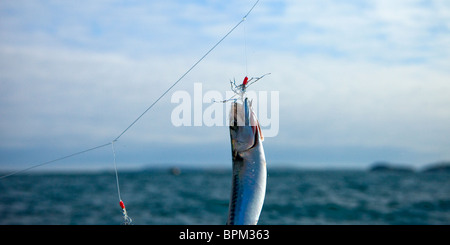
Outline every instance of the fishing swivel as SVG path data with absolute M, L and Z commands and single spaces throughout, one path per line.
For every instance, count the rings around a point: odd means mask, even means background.
M 219 101 L 215 101 L 215 100 L 212 102 L 219 103 L 225 103 L 229 101 L 233 101 L 235 102 L 237 100 L 236 95 L 237 97 L 238 95 L 242 102 L 244 100 L 244 96 L 247 88 L 261 79 L 267 75 L 268 75 L 272 74 L 270 72 L 259 77 L 253 77 L 249 79 L 247 76 L 244 78 L 243 83 L 238 85 L 235 80 L 236 79 L 230 80 L 230 85 L 231 89 L 234 93 L 234 95 L 230 98 L 225 100 Z
M 124 221 L 122 224 L 125 225 L 130 225 L 132 224 L 132 220 L 131 217 L 128 216 L 127 213 L 125 206 L 122 200 L 120 200 L 119 204 L 122 209 Z
M 232 82 L 230 79 L 230 82 L 231 90 L 236 94 L 242 95 L 240 96 L 243 97 L 243 95 L 246 91 L 247 88 L 251 85 L 255 83 L 267 75 L 269 75 L 272 73 L 268 73 L 266 74 L 265 74 L 260 77 L 253 77 L 249 79 L 247 76 L 244 79 L 242 84 L 238 85 L 236 83 L 235 78 Z

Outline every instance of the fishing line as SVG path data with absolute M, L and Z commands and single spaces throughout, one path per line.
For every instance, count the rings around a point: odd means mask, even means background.
M 246 23 L 244 22 L 243 26 L 244 32 L 244 52 L 245 60 L 246 76 L 248 76 L 248 65 L 247 50 L 247 46 L 246 29 Z M 245 19 L 243 20 L 245 21 Z
M 258 4 L 259 0 L 257 0 L 251 8 L 241 20 L 229 31 L 211 48 L 196 62 L 177 80 L 163 93 L 142 113 L 130 124 L 118 135 L 115 139 L 108 143 L 99 145 L 88 149 L 65 156 L 49 161 L 33 165 L 27 168 L 20 170 L 1 176 L 0 175 L 0 180 L 17 174 L 22 173 L 35 168 L 59 161 L 85 153 L 101 148 L 111 145 L 112 149 L 117 191 L 119 200 L 119 204 L 122 209 L 122 212 L 124 220 L 123 224 L 127 225 L 132 223 L 132 219 L 128 215 L 125 206 L 124 202 L 122 201 L 119 182 L 118 169 L 117 171 L 116 154 L 114 144 L 117 141 L 137 122 L 158 102 L 189 73 L 206 57 L 224 40 L 240 25 L 245 21 L 247 17 L 252 11 L 255 7 Z M 246 76 L 248 72 L 247 57 L 246 36 L 245 23 L 244 26 L 244 48 L 246 71 Z
M 222 38 L 195 63 L 176 81 L 158 98 L 139 116 L 120 134 L 113 140 L 116 141 L 124 134 L 143 116 L 161 99 L 176 85 L 192 70 L 207 56 L 226 38 L 243 22 L 247 19 L 246 18 L 251 12 L 260 0 L 257 0 L 255 4 L 252 7 L 242 19 L 242 20 L 235 25 L 226 35 Z
M 116 156 L 114 144 L 114 140 L 111 144 L 112 148 L 113 156 L 114 167 L 116 180 L 116 185 L 118 193 L 118 196 L 120 201 L 122 200 L 121 198 L 120 189 L 118 173 L 117 169 L 116 160 Z
M 226 38 L 240 25 L 245 21 L 248 16 L 253 10 L 259 2 L 259 0 L 257 0 L 251 8 L 239 22 L 227 33 L 210 49 L 196 62 L 177 80 L 159 97 L 141 114 L 111 142 L 93 147 L 88 149 L 65 156 L 49 161 L 30 166 L 30 167 L 20 170 L 1 176 L 0 175 L 0 180 L 17 174 L 22 173 L 35 168 L 59 161 L 78 155 L 101 148 L 108 146 L 119 140 L 134 124 L 138 121 L 159 101 L 175 86 L 192 70 L 222 42 Z
M 116 186 L 118 194 L 119 202 L 120 207 L 122 208 L 122 212 L 124 220 L 123 224 L 125 225 L 129 225 L 133 222 L 132 221 L 131 217 L 128 216 L 124 202 L 122 201 L 120 189 L 118 173 L 116 161 L 116 154 L 114 144 L 115 141 L 112 141 L 111 143 L 113 155 L 114 166 L 116 181 Z
M 113 143 L 108 143 L 104 144 L 97 146 L 78 152 L 65 156 L 49 161 L 45 162 L 30 166 L 30 167 L 20 170 L 1 176 L 0 175 L 0 179 L 3 179 L 17 174 L 22 173 L 35 168 L 39 167 L 55 162 L 59 161 L 85 153 L 101 148 L 108 146 Z

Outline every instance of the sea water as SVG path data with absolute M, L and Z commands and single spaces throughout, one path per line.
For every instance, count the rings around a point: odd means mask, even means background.
M 310 225 L 331 224 L 450 224 L 450 173 L 411 173 L 348 171 L 341 170 L 321 171 L 286 169 L 268 169 L 266 198 L 258 224 L 291 225 L 304 224 Z M 0 224 L 61 225 L 120 225 L 123 221 L 113 172 L 85 173 L 37 173 L 12 176 L 0 181 Z M 129 215 L 135 224 L 168 225 L 202 224 L 221 225 L 226 223 L 231 186 L 231 170 L 181 170 L 181 174 L 175 175 L 168 170 L 123 171 L 119 172 L 121 194 Z

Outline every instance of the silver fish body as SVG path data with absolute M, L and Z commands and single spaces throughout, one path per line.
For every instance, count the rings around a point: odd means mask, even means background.
M 232 105 L 230 116 L 230 134 L 232 146 L 233 171 L 232 176 L 232 186 L 227 225 L 256 225 L 262 209 L 265 196 L 267 174 L 265 156 L 262 143 L 263 139 L 258 121 L 251 108 L 251 106 L 246 98 L 243 105 L 235 102 Z

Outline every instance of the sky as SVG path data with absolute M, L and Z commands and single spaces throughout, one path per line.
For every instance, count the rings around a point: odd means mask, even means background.
M 163 166 L 181 166 L 230 168 L 231 164 L 231 148 L 228 128 L 224 126 L 173 126 L 171 114 L 177 104 L 170 101 L 176 91 L 186 91 L 194 98 L 194 83 L 201 83 L 203 91 L 228 91 L 230 79 L 242 80 L 245 75 L 255 77 L 268 73 L 272 73 L 251 87 L 256 91 L 279 91 L 279 129 L 276 137 L 267 137 L 263 143 L 268 167 L 331 168 L 366 168 L 376 161 L 386 161 L 421 168 L 431 163 L 450 159 L 450 2 L 445 0 L 418 1 L 414 0 L 360 0 L 261 0 L 246 20 L 114 144 L 119 168 Z M 110 142 L 117 136 L 236 24 L 240 21 L 255 2 L 246 0 L 136 1 L 16 1 L 0 1 L 0 170 L 21 169 Z M 112 150 L 109 146 L 41 167 L 48 170 L 109 169 L 113 166 Z

